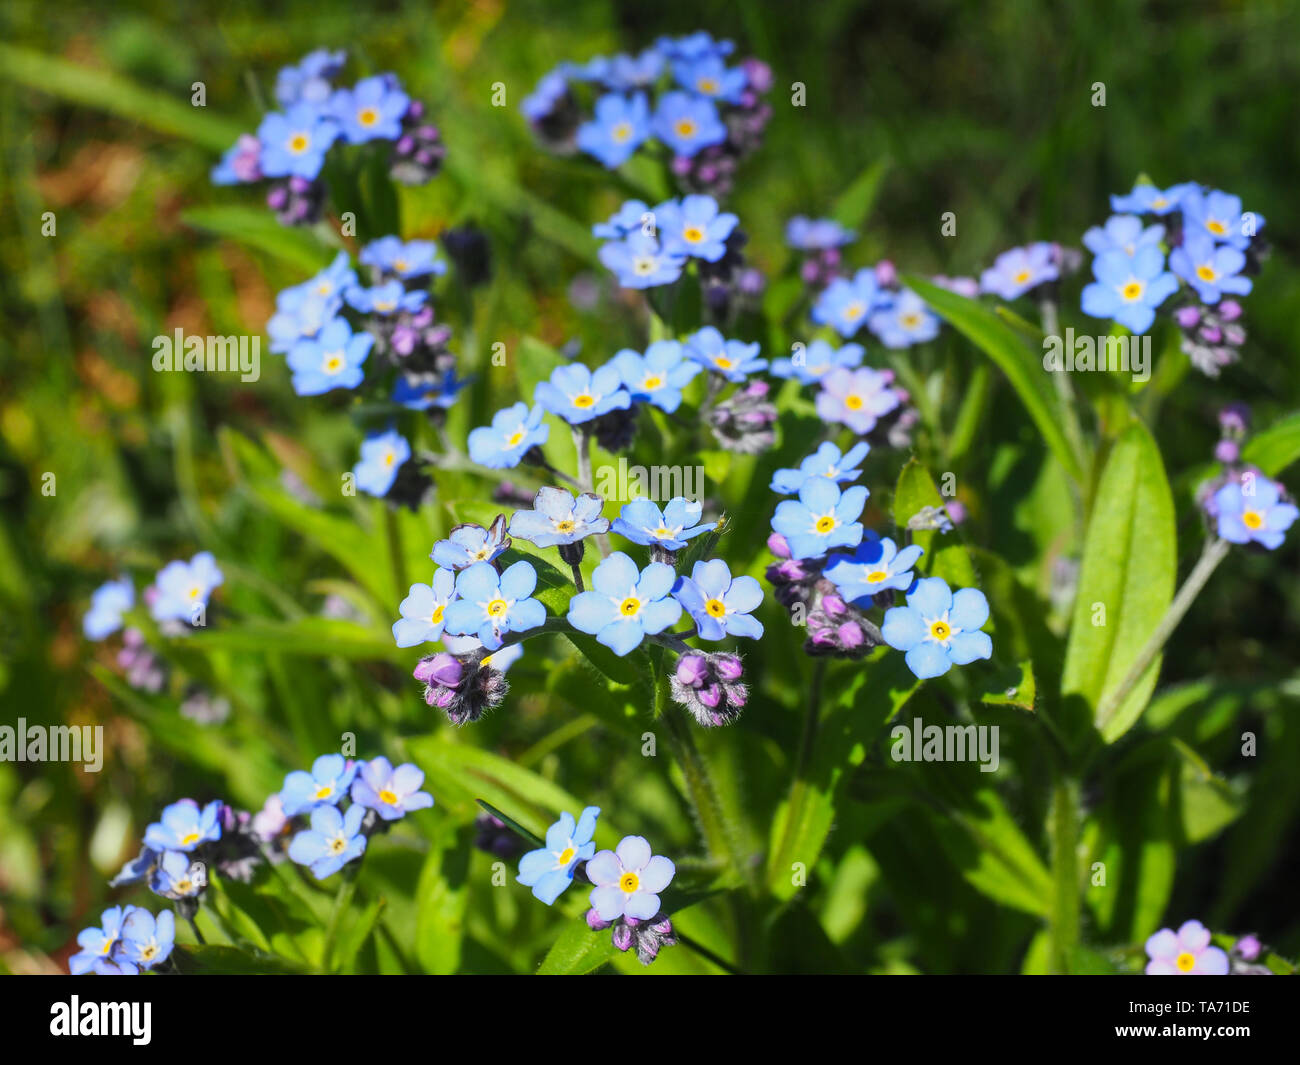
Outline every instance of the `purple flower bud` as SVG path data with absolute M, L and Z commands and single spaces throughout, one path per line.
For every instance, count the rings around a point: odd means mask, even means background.
M 405 116 L 413 121 L 422 118 L 425 112 L 425 107 L 422 101 L 416 100 L 412 100 L 409 105 Z
M 896 266 L 889 260 L 881 260 L 874 268 L 875 276 L 878 284 L 883 287 L 891 287 L 897 283 L 898 276 Z
M 968 515 L 965 505 L 956 500 L 951 500 L 944 506 L 947 512 L 949 517 L 954 524 L 960 524 L 964 522 Z
M 758 93 L 765 93 L 769 91 L 774 83 L 774 76 L 771 67 L 766 63 L 756 58 L 750 57 L 743 60 L 740 65 L 745 71 L 749 86 Z
M 833 594 L 827 594 L 822 597 L 821 604 L 822 609 L 828 616 L 833 618 L 842 616 L 847 613 L 848 608 L 845 602 L 840 596 Z
M 586 915 L 586 922 L 591 929 L 595 931 L 599 931 L 610 927 L 611 922 L 606 921 L 600 918 L 598 912 L 594 908 L 587 911 Z
M 1234 439 L 1222 439 L 1216 445 L 1214 454 L 1217 461 L 1226 464 L 1232 464 L 1238 461 L 1240 454 L 1240 444 Z
M 463 677 L 463 667 L 460 661 L 447 652 L 441 652 L 423 659 L 417 665 L 413 674 L 415 678 L 423 683 L 454 688 L 460 684 Z
M 403 155 L 408 155 L 412 153 L 415 147 L 415 139 L 409 135 L 404 135 L 397 140 L 395 149 L 398 154 Z
M 1200 328 L 1199 333 L 1201 339 L 1210 344 L 1216 344 L 1220 342 L 1222 338 L 1222 332 L 1220 328 L 1216 326 L 1207 324 Z
M 279 210 L 284 207 L 288 200 L 288 189 L 283 186 L 275 186 L 268 192 L 266 200 L 268 206 L 273 210 Z
M 1235 953 L 1245 961 L 1253 962 L 1262 954 L 1263 946 L 1258 937 L 1252 934 L 1248 934 L 1239 938 L 1235 946 Z
M 1243 314 L 1243 309 L 1240 303 L 1235 300 L 1222 300 L 1218 307 L 1218 311 L 1220 318 L 1224 321 L 1229 322 L 1237 320 Z
M 1248 428 L 1250 420 L 1250 410 L 1248 406 L 1242 403 L 1230 403 L 1219 412 L 1219 422 L 1222 429 L 1226 432 L 1243 433 Z
M 717 707 L 722 700 L 723 696 L 723 692 L 719 685 L 715 684 L 710 684 L 700 690 L 698 694 L 699 701 L 708 708 L 713 709 Z
M 855 649 L 863 645 L 866 641 L 866 636 L 860 625 L 855 621 L 848 621 L 838 627 L 836 631 L 840 641 L 846 649 Z
M 727 683 L 733 683 L 741 679 L 743 675 L 743 666 L 739 657 L 734 655 L 721 654 L 715 657 L 714 664 L 717 673 L 721 680 Z
M 672 161 L 671 166 L 672 173 L 676 176 L 681 177 L 685 177 L 691 172 L 692 162 L 689 157 L 681 156 L 675 156 Z
M 626 923 L 620 922 L 614 929 L 612 936 L 613 943 L 618 950 L 625 952 L 632 946 L 633 936 L 632 930 Z
M 774 532 L 767 538 L 767 545 L 770 551 L 776 556 L 783 559 L 789 559 L 791 554 L 789 546 L 783 535 Z
M 815 259 L 808 259 L 803 262 L 800 269 L 801 278 L 805 284 L 811 285 L 817 283 L 821 275 L 821 266 Z
M 1199 308 L 1195 306 L 1185 306 L 1174 311 L 1173 317 L 1176 323 L 1183 329 L 1190 329 L 1195 327 L 1199 322 L 1201 318 L 1201 312 Z
M 708 674 L 708 661 L 702 654 L 683 654 L 678 661 L 676 671 L 676 679 L 685 686 L 693 688 L 700 688 L 707 682 Z

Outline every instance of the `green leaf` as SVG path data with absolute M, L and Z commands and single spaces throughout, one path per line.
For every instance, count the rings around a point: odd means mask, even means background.
M 209 945 L 205 946 L 176 946 L 171 957 L 179 972 L 183 974 L 224 975 L 268 975 L 301 974 L 305 969 L 284 958 L 257 953 L 250 953 L 228 946 Z
M 190 209 L 182 213 L 181 220 L 187 225 L 249 246 L 276 257 L 308 274 L 316 273 L 328 263 L 332 252 L 309 231 L 282 226 L 268 209 L 239 206 L 209 206 Z
M 1242 449 L 1242 457 L 1244 461 L 1259 467 L 1268 476 L 1275 477 L 1300 458 L 1300 412 L 1295 412 L 1283 418 L 1249 440 Z
M 780 899 L 791 899 L 799 890 L 791 880 L 795 862 L 811 870 L 832 830 L 839 793 L 849 773 L 861 763 L 878 734 L 920 687 L 901 654 L 881 648 L 865 661 L 854 666 L 851 678 L 841 674 L 844 684 L 834 685 L 834 674 L 828 680 L 823 698 L 835 701 L 818 729 L 812 759 L 792 783 L 788 798 L 780 805 L 772 824 L 766 875 L 770 890 Z
M 469 894 L 468 887 L 469 847 L 457 844 L 457 835 L 449 825 L 444 824 L 435 839 L 421 871 L 417 891 L 417 912 L 415 953 L 424 972 L 435 974 L 455 973 L 460 966 L 465 917 Z
M 982 702 L 988 705 L 1008 705 L 1031 712 L 1035 709 L 1036 693 L 1036 683 L 1031 660 L 1024 660 L 1004 673 L 1000 673 L 987 687 L 980 697 Z
M 878 195 L 881 183 L 891 164 L 889 157 L 883 157 L 868 165 L 835 201 L 830 212 L 831 217 L 846 228 L 857 231 L 867 221 Z
M 969 805 L 948 808 L 946 817 L 934 817 L 934 826 L 946 851 L 972 886 L 995 901 L 1037 916 L 1048 917 L 1054 895 L 1052 878 L 1043 862 L 1011 816 L 998 794 L 989 787 L 975 793 Z
M 203 628 L 166 640 L 166 646 L 173 649 L 230 650 L 254 654 L 290 653 L 318 657 L 325 656 L 366 660 L 389 660 L 406 665 L 411 653 L 395 646 L 390 634 L 383 630 L 367 628 L 352 621 L 315 616 L 309 616 L 282 623 L 253 617 L 243 618 L 237 626 Z
M 186 139 L 221 153 L 232 145 L 243 131 L 239 123 L 191 105 L 187 90 L 184 95 L 144 88 L 117 74 L 27 49 L 0 43 L 0 76 L 87 107 L 111 113 L 166 134 Z
M 1158 447 L 1144 426 L 1135 421 L 1118 438 L 1103 470 L 1086 536 L 1062 681 L 1063 695 L 1080 694 L 1094 711 L 1117 688 L 1171 603 L 1176 575 L 1176 539 L 1173 500 Z M 1094 721 L 1108 742 L 1113 742 L 1136 722 L 1148 702 L 1159 674 L 1159 656 L 1107 721 Z
M 912 534 L 913 543 L 926 551 L 920 566 L 928 575 L 941 577 L 954 588 L 975 587 L 978 582 L 969 553 L 952 532 L 943 535 L 942 547 L 933 547 L 939 535 L 935 530 L 915 530 Z M 917 459 L 911 458 L 900 473 L 894 499 L 894 521 L 901 534 L 910 519 L 927 506 L 941 510 L 944 502 L 927 469 Z
M 538 975 L 583 975 L 594 971 L 615 958 L 620 953 L 613 944 L 610 929 L 595 931 L 588 927 L 585 922 L 570 921 L 552 945 L 538 970 Z
M 931 308 L 985 353 L 1008 379 L 1052 453 L 1073 480 L 1083 481 L 1084 458 L 1072 448 L 1061 426 L 1063 422 L 1059 403 L 1049 388 L 1039 357 L 1010 325 L 980 304 L 911 275 L 902 278 L 905 285 L 918 293 Z

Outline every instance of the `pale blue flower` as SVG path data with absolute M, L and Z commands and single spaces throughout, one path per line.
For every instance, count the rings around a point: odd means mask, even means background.
M 549 906 L 565 891 L 572 882 L 576 866 L 581 862 L 591 859 L 595 852 L 594 834 L 600 807 L 585 807 L 576 822 L 572 815 L 566 812 L 546 830 L 545 847 L 528 852 L 520 858 L 517 882 L 531 888 L 534 896 Z

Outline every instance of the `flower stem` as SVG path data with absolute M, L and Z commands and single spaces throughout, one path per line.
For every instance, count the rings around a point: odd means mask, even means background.
M 1088 450 L 1084 440 L 1076 409 L 1074 393 L 1063 372 L 1050 373 L 1060 403 L 1063 426 L 1068 442 L 1078 461 L 1080 469 L 1086 470 Z M 1060 337 L 1058 310 L 1055 300 L 1048 298 L 1040 303 L 1041 322 L 1045 337 Z M 1075 486 L 1076 502 L 1079 487 Z
M 350 905 L 355 894 L 358 875 L 364 855 L 363 851 L 361 856 L 344 867 L 342 881 L 337 892 L 326 929 L 324 945 L 322 951 L 321 968 L 328 973 L 331 969 L 333 952 L 340 927 L 342 915 Z
M 576 563 L 572 563 L 571 567 L 573 579 L 578 593 L 582 593 L 585 590 L 580 566 Z
M 1230 543 L 1217 537 L 1206 541 L 1202 553 L 1195 566 L 1179 589 L 1166 613 L 1139 652 L 1132 665 L 1117 687 L 1098 705 L 1095 725 L 1101 730 L 1108 724 L 1131 691 L 1138 683 L 1182 619 L 1209 578 L 1230 549 Z

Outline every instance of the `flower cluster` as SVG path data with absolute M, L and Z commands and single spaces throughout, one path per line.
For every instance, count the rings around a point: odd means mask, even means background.
M 592 884 L 586 921 L 593 930 L 612 929 L 612 942 L 623 953 L 634 948 L 642 964 L 651 964 L 661 947 L 677 943 L 668 917 L 662 912 L 660 895 L 672 882 L 677 868 L 667 857 L 654 855 L 648 842 L 641 836 L 624 837 L 614 850 L 597 851 L 594 839 L 600 808 L 586 807 L 577 820 L 566 811 L 548 828 L 543 847 L 526 852 L 519 860 L 518 882 L 531 888 L 534 897 L 551 906 L 580 874 Z
M 568 154 L 577 150 L 596 159 L 609 170 L 620 166 L 642 147 L 656 141 L 670 153 L 669 171 L 684 190 L 725 195 L 731 188 L 738 163 L 759 146 L 772 109 L 762 98 L 772 85 L 771 69 L 757 59 L 747 59 L 729 67 L 734 42 L 716 41 L 704 31 L 680 38 L 662 38 L 637 55 L 596 56 L 583 65 L 565 61 L 544 75 L 520 107 L 539 141 L 551 151 Z
M 1240 197 L 1187 182 L 1164 189 L 1140 183 L 1128 195 L 1111 197 L 1114 214 L 1103 226 L 1093 227 L 1084 234 L 1083 243 L 1095 256 L 1092 265 L 1094 280 L 1082 290 L 1082 311 L 1094 317 L 1112 319 L 1138 335 L 1150 329 L 1160 309 L 1177 296 L 1172 317 L 1183 331 L 1182 348 L 1197 369 L 1217 377 L 1222 367 L 1235 361 L 1245 336 L 1240 302 L 1232 298 L 1249 294 L 1265 248 L 1259 234 L 1265 223 L 1261 215 L 1243 211 Z
M 293 771 L 286 776 L 277 800 L 285 822 L 278 831 L 285 832 L 306 820 L 310 827 L 301 827 L 293 836 L 286 851 L 291 861 L 308 867 L 318 880 L 325 879 L 364 853 L 369 835 L 411 812 L 433 806 L 433 797 L 421 790 L 425 773 L 409 762 L 395 767 L 383 755 L 368 762 L 355 763 L 336 753 L 317 757 L 310 771 Z M 347 797 L 350 801 L 345 810 L 341 802 Z
M 715 321 L 723 321 L 736 309 L 753 301 L 766 284 L 760 271 L 746 265 L 742 251 L 747 239 L 735 214 L 722 211 L 712 195 L 692 194 L 651 206 L 640 200 L 627 200 L 607 221 L 593 225 L 593 235 L 605 241 L 599 251 L 600 260 L 615 276 L 620 286 L 633 289 L 657 289 L 677 283 L 694 262 L 704 306 Z
M 613 524 L 603 516 L 604 500 L 592 491 L 575 495 L 562 488 L 547 486 L 537 492 L 531 508 L 499 516 L 490 529 L 470 523 L 457 526 L 430 553 L 437 566 L 431 585 L 412 585 L 392 631 L 398 647 L 442 640 L 448 649 L 422 658 L 413 674 L 425 687 L 425 702 L 446 711 L 452 723 L 465 724 L 500 704 L 508 689 L 503 673 L 519 652 L 518 641 L 546 630 L 546 609 L 532 594 L 538 581 L 535 567 L 523 558 L 505 567 L 502 556 L 514 539 L 557 550 L 560 560 L 573 571 L 576 593 L 570 599 L 563 619 L 573 631 L 590 635 L 617 655 L 625 657 L 650 638 L 684 656 L 682 661 L 723 662 L 710 670 L 723 674 L 724 685 L 712 680 L 681 686 L 693 670 L 679 663 L 672 682 L 675 697 L 705 725 L 734 720 L 746 699 L 739 658 L 691 653 L 683 639 L 721 640 L 729 636 L 762 637 L 762 624 L 751 615 L 763 600 L 761 588 L 751 576 L 733 576 L 723 560 L 696 560 L 689 574 L 676 572 L 678 552 L 693 538 L 716 529 L 717 522 L 702 522 L 702 504 L 680 496 L 663 507 L 639 498 L 624 505 Z M 580 567 L 587 539 L 612 532 L 650 550 L 650 561 L 643 569 L 625 552 L 602 550 L 603 558 L 591 573 L 591 589 L 585 588 Z M 679 635 L 667 632 L 686 612 L 693 626 Z M 498 664 L 497 658 L 512 651 L 514 655 Z
M 113 906 L 102 912 L 99 925 L 84 929 L 76 936 L 80 950 L 69 958 L 69 970 L 72 975 L 138 975 L 141 971 L 165 966 L 174 947 L 175 920 L 172 911 L 164 910 L 155 917 L 150 911 L 136 906 Z
M 988 602 L 977 589 L 963 589 L 953 593 L 941 578 L 917 578 L 913 568 L 924 552 L 918 545 L 900 546 L 865 529 L 859 520 L 870 492 L 866 487 L 852 484 L 863 472 L 858 466 L 870 451 L 862 441 L 845 453 L 828 440 L 796 468 L 776 470 L 770 486 L 776 493 L 797 496 L 777 504 L 767 545 L 779 559 L 766 570 L 778 601 L 790 611 L 793 621 L 808 628 L 803 651 L 810 655 L 857 659 L 882 642 L 906 653 L 907 666 L 921 679 L 942 675 L 953 665 L 991 657 L 992 644 L 987 634 L 979 631 L 988 619 Z M 888 607 L 880 628 L 867 615 L 876 607 Z M 892 606 L 898 592 L 907 594 L 906 606 Z
M 308 225 L 320 219 L 327 189 L 322 173 L 330 156 L 348 144 L 365 153 L 372 142 L 382 142 L 391 179 L 407 185 L 424 184 L 439 172 L 445 152 L 437 128 L 429 123 L 424 105 L 407 95 L 395 73 L 385 73 L 363 79 L 348 89 L 332 84 L 346 63 L 346 52 L 318 50 L 279 72 L 274 93 L 281 110 L 265 114 L 255 134 L 242 134 L 213 170 L 210 177 L 216 185 L 271 183 L 265 199 L 283 225 Z
M 178 637 L 208 624 L 207 612 L 212 592 L 224 582 L 224 576 L 210 552 L 200 552 L 188 561 L 176 560 L 165 565 L 143 591 L 141 598 L 158 629 L 165 636 Z M 83 617 L 83 632 L 88 640 L 103 641 L 126 625 L 126 616 L 136 605 L 136 589 L 130 578 L 125 576 L 102 584 L 92 595 L 90 608 Z M 123 631 L 123 646 L 116 658 L 132 688 L 155 694 L 162 690 L 168 679 L 166 664 L 148 645 L 145 633 L 132 624 Z
M 395 412 L 416 411 L 437 425 L 469 382 L 458 374 L 456 356 L 449 350 L 452 328 L 437 319 L 433 284 L 447 269 L 433 241 L 384 236 L 361 247 L 356 266 L 344 251 L 326 268 L 305 281 L 279 292 L 276 299 L 276 310 L 266 326 L 272 352 L 285 355 L 296 393 L 314 396 L 338 390 L 355 391 L 366 385 Z M 356 486 L 368 494 L 415 507 L 431 488 L 431 481 L 420 470 L 408 439 L 390 425 L 367 434 L 361 446 L 361 458 L 353 470 Z
M 1286 532 L 1300 515 L 1300 510 L 1290 499 L 1284 486 L 1242 459 L 1242 444 L 1247 434 L 1249 412 L 1242 404 L 1232 404 L 1222 410 L 1219 418 L 1222 436 L 1215 450 L 1215 458 L 1221 465 L 1220 472 L 1197 489 L 1197 500 L 1206 519 L 1219 538 L 1235 544 L 1257 546 L 1274 551 L 1284 542 Z

